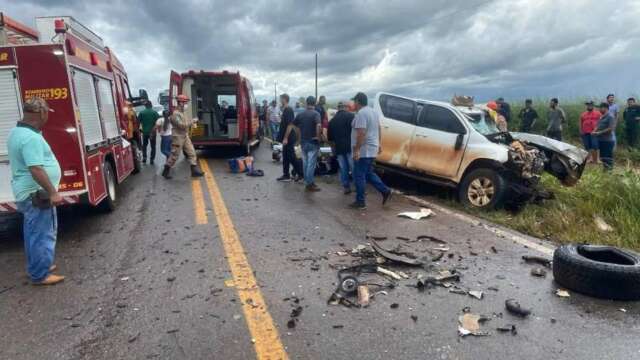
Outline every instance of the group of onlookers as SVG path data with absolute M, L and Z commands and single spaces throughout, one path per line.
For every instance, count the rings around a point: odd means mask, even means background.
M 352 192 L 352 182 L 356 191 L 356 199 L 349 207 L 357 209 L 366 209 L 365 188 L 367 182 L 373 185 L 382 195 L 384 205 L 390 198 L 393 193 L 373 171 L 373 163 L 380 149 L 380 120 L 378 115 L 368 104 L 367 96 L 363 93 L 358 93 L 352 100 L 355 113 L 348 112 L 346 102 L 338 102 L 338 111 L 332 119 L 328 121 L 325 96 L 321 96 L 318 102 L 312 95 L 305 99 L 305 109 L 296 113 L 289 105 L 290 97 L 286 94 L 281 94 L 279 107 L 280 121 L 278 131 L 273 139 L 282 144 L 283 175 L 276 180 L 284 182 L 304 180 L 305 190 L 309 192 L 321 191 L 314 181 L 321 144 L 328 142 L 332 147 L 339 163 L 340 180 L 346 196 Z
M 595 163 L 602 162 L 605 169 L 609 170 L 613 168 L 614 158 L 614 150 L 617 144 L 616 129 L 620 115 L 620 106 L 616 103 L 614 94 L 609 94 L 604 102 L 597 105 L 592 101 L 585 102 L 586 109 L 579 117 L 580 133 L 584 148 L 589 152 L 589 163 Z M 547 119 L 546 136 L 559 141 L 563 141 L 563 135 L 568 122 L 566 112 L 560 107 L 558 98 L 552 98 L 549 102 L 549 106 L 546 113 Z M 627 101 L 627 105 L 623 113 L 625 139 L 627 146 L 633 148 L 637 147 L 640 125 L 640 107 L 632 96 Z M 496 112 L 495 121 L 498 129 L 506 132 L 511 118 L 511 112 L 510 105 L 500 98 L 495 101 L 489 102 L 486 107 Z M 539 116 L 537 112 L 533 107 L 532 99 L 527 99 L 524 106 L 518 114 L 521 132 L 531 132 Z

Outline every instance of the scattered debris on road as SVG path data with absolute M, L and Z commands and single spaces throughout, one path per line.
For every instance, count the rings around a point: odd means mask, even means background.
M 387 250 L 378 245 L 375 241 L 372 241 L 372 246 L 375 251 L 380 255 L 386 259 L 396 262 L 406 264 L 406 265 L 417 266 L 423 265 L 423 262 L 417 259 L 416 259 L 415 255 L 408 253 L 402 253 L 396 252 L 389 250 Z
M 522 307 L 518 301 L 514 299 L 509 299 L 505 301 L 505 306 L 508 311 L 512 314 L 523 317 L 526 317 L 531 314 L 531 310 L 526 308 Z
M 544 268 L 536 267 L 531 270 L 531 275 L 537 277 L 546 277 L 547 273 L 547 272 Z
M 557 289 L 556 291 L 556 295 L 559 297 L 561 297 L 566 298 L 571 296 L 569 292 L 565 290 L 561 289 Z
M 403 217 L 415 220 L 420 220 L 424 218 L 427 218 L 433 215 L 434 215 L 434 213 L 431 209 L 421 208 L 420 211 L 416 212 L 403 212 L 398 214 L 397 216 L 399 217 Z
M 530 263 L 536 263 L 542 265 L 546 267 L 551 268 L 552 261 L 549 259 L 543 257 L 537 256 L 533 256 L 526 255 L 522 256 L 522 258 L 525 262 Z
M 480 331 L 480 324 L 491 319 L 483 316 L 470 313 L 465 313 L 459 317 L 459 321 L 458 332 L 461 337 L 469 335 L 476 336 L 486 336 L 490 335 L 488 332 Z
M 509 332 L 513 335 L 517 335 L 517 330 L 516 325 L 512 324 L 506 324 L 496 328 L 497 331 L 500 332 L 504 333 Z

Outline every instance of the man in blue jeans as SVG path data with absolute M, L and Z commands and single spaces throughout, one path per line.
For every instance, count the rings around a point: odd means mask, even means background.
M 615 135 L 616 123 L 616 118 L 609 111 L 610 107 L 609 103 L 604 102 L 600 104 L 599 108 L 601 115 L 600 119 L 599 119 L 595 130 L 591 134 L 597 137 L 597 141 L 600 153 L 600 158 L 603 164 L 605 171 L 609 171 L 613 169 L 614 161 L 614 152 L 616 141 Z
M 9 158 L 12 174 L 12 188 L 18 210 L 23 214 L 24 218 L 23 228 L 25 253 L 27 261 L 27 270 L 33 284 L 40 285 L 51 285 L 56 284 L 64 280 L 64 276 L 52 274 L 55 269 L 54 261 L 57 230 L 57 217 L 55 205 L 62 203 L 62 198 L 57 191 L 61 176 L 61 170 L 59 164 L 46 140 L 42 136 L 41 131 L 48 119 L 48 114 L 53 111 L 43 99 L 34 97 L 27 100 L 23 106 L 24 114 L 23 118 L 9 134 L 8 143 Z
M 338 110 L 334 117 L 330 120 L 328 128 L 328 140 L 332 143 L 339 166 L 340 180 L 343 187 L 344 194 L 347 195 L 351 193 L 351 186 L 350 173 L 353 168 L 353 159 L 351 151 L 351 140 L 352 124 L 354 117 L 353 113 L 346 111 L 346 104 L 341 101 L 337 105 Z
M 382 204 L 384 205 L 388 202 L 392 195 L 392 190 L 387 187 L 373 170 L 373 164 L 381 149 L 380 145 L 381 141 L 381 126 L 378 114 L 371 108 L 367 106 L 368 102 L 367 95 L 359 91 L 353 99 L 357 113 L 354 118 L 352 125 L 351 140 L 354 163 L 354 179 L 356 190 L 356 200 L 349 207 L 362 210 L 366 208 L 365 193 L 366 183 L 369 183 L 382 194 Z
M 305 185 L 305 190 L 309 192 L 316 192 L 321 190 L 314 182 L 315 172 L 320 145 L 322 137 L 321 120 L 320 114 L 315 109 L 316 100 L 313 96 L 309 96 L 306 100 L 307 109 L 303 112 L 297 115 L 293 123 L 289 124 L 283 140 L 283 146 L 287 146 L 289 137 L 291 131 L 295 131 L 302 147 L 303 169 Z

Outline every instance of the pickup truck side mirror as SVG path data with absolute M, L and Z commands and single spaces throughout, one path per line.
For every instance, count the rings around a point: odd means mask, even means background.
M 456 150 L 460 150 L 462 147 L 464 139 L 464 135 L 466 134 L 458 134 L 456 138 L 455 146 L 454 149 Z
M 146 90 L 144 89 L 139 89 L 139 97 L 145 100 L 149 100 L 148 94 Z

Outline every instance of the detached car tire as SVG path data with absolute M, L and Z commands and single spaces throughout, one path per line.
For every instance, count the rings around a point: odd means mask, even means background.
M 564 245 L 555 250 L 553 260 L 553 271 L 555 282 L 571 290 L 595 297 L 614 300 L 640 300 L 640 254 L 633 252 L 609 246 L 581 245 Z
M 501 205 L 504 197 L 506 187 L 506 183 L 503 177 L 495 170 L 486 168 L 478 168 L 468 173 L 458 187 L 458 193 L 459 199 L 464 206 L 472 208 L 483 209 L 495 209 Z

